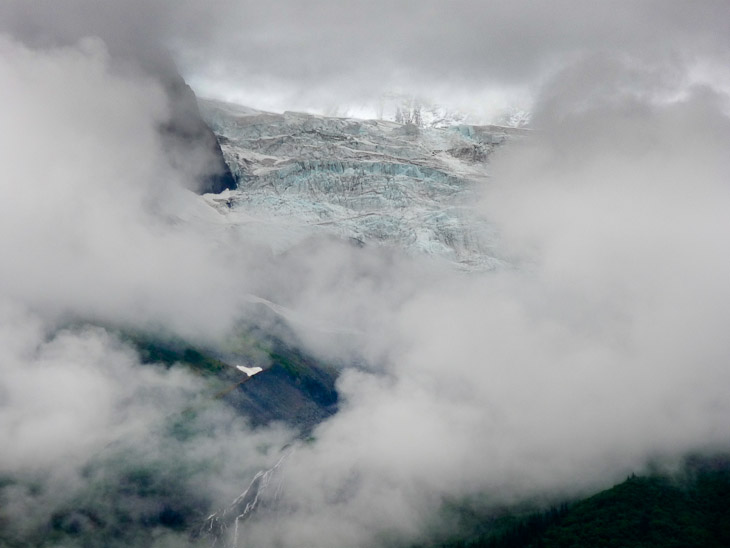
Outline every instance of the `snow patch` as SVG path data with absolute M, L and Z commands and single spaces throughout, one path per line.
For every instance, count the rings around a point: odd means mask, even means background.
M 249 367 L 238 365 L 234 366 L 239 370 L 245 373 L 250 377 L 251 377 L 263 371 L 264 370 L 260 367 L 256 366 L 257 367 Z

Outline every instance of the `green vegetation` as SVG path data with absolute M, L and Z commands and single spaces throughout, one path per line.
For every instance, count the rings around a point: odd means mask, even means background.
M 282 375 L 300 391 L 319 405 L 328 406 L 336 404 L 337 395 L 333 385 L 338 373 L 337 368 L 319 362 L 298 349 L 278 340 L 260 337 L 243 330 L 237 335 L 226 340 L 223 345 L 227 355 L 235 356 L 236 362 L 250 364 L 260 364 L 270 371 L 269 375 Z M 120 338 L 127 341 L 137 349 L 142 362 L 162 364 L 169 367 L 179 363 L 200 375 L 232 383 L 240 381 L 242 375 L 230 364 L 216 356 L 217 352 L 188 343 L 181 338 L 154 336 L 126 331 L 120 334 Z
M 325 406 L 336 404 L 338 398 L 335 390 L 334 383 L 338 373 L 336 368 L 315 362 L 297 350 L 281 346 L 271 353 L 271 358 L 275 366 L 281 367 L 297 386 L 314 401 L 318 404 Z
M 142 334 L 126 332 L 120 335 L 122 339 L 128 341 L 137 349 L 141 360 L 145 363 L 160 363 L 169 367 L 177 363 L 182 364 L 199 374 L 207 376 L 222 376 L 232 378 L 238 376 L 232 366 L 214 356 L 205 350 L 194 346 L 179 338 L 166 338 L 147 336 Z
M 440 539 L 418 548 L 715 548 L 730 547 L 730 457 L 702 458 L 688 458 L 680 473 L 670 475 L 658 473 L 630 477 L 618 485 L 583 500 L 565 502 L 539 511 L 525 506 L 496 509 L 481 498 L 445 502 L 442 516 L 460 535 Z M 55 507 L 38 512 L 37 523 L 26 531 L 17 531 L 12 523 L 0 521 L 0 547 L 35 545 L 97 546 L 110 535 L 122 545 L 154 545 L 161 537 L 171 545 L 186 545 L 191 531 L 200 524 L 211 503 L 195 486 L 195 478 L 205 477 L 217 466 L 215 461 L 188 459 L 181 450 L 158 454 L 111 447 L 90 461 L 84 470 L 85 488 L 60 498 Z M 243 330 L 240 337 L 232 336 L 224 345 L 227 351 L 220 353 L 176 338 L 117 330 L 118 337 L 134 346 L 143 362 L 162 367 L 183 366 L 204 378 L 211 389 L 210 396 L 169 417 L 162 436 L 171 445 L 191 442 L 205 433 L 196 419 L 208 406 L 229 405 L 241 412 L 254 426 L 280 420 L 297 427 L 306 441 L 314 426 L 337 410 L 338 396 L 335 387 L 338 369 L 322 363 L 282 341 Z M 30 501 L 45 499 L 41 483 L 29 478 L 0 477 L 0 506 L 21 496 Z M 266 372 L 245 383 L 247 377 L 226 361 L 266 365 Z M 383 545 L 399 545 L 392 538 Z
M 673 476 L 654 474 L 642 477 L 632 476 L 622 483 L 586 499 L 524 516 L 483 516 L 484 526 L 470 537 L 434 545 L 443 548 L 611 548 L 615 547 L 628 548 L 717 548 L 730 546 L 730 461 L 723 458 L 710 459 L 689 459 L 681 474 Z
M 193 536 L 219 501 L 212 498 L 218 491 L 205 487 L 212 481 L 228 481 L 243 485 L 249 478 L 232 476 L 230 471 L 221 479 L 225 455 L 190 452 L 190 448 L 210 443 L 212 420 L 216 420 L 218 411 L 226 408 L 239 411 L 243 421 L 255 426 L 281 420 L 297 428 L 305 438 L 313 427 L 336 410 L 337 396 L 335 386 L 338 370 L 281 341 L 252 330 L 242 330 L 222 343 L 224 350 L 214 349 L 158 331 L 145 332 L 104 326 L 106 330 L 135 349 L 141 362 L 153 367 L 185 368 L 201 377 L 204 394 L 190 398 L 189 406 L 173 409 L 150 439 L 118 439 L 91 456 L 79 471 L 78 481 L 71 481 L 62 492 L 51 489 L 46 481 L 29 473 L 0 477 L 0 548 L 35 546 L 94 547 L 154 546 L 175 547 L 208 545 Z M 234 363 L 261 364 L 267 370 L 251 379 L 234 367 Z M 80 322 L 65 329 L 87 329 L 89 324 Z M 224 422 L 220 428 L 223 436 L 229 426 Z
M 315 425 L 336 411 L 338 399 L 335 384 L 339 371 L 336 367 L 321 362 L 279 339 L 269 336 L 253 327 L 243 325 L 213 349 L 194 344 L 175 336 L 128 330 L 113 330 L 118 337 L 134 347 L 143 363 L 162 365 L 166 367 L 181 366 L 205 378 L 210 391 L 210 399 L 222 400 L 238 411 L 255 427 L 275 421 L 282 421 L 300 430 L 306 436 Z M 234 367 L 236 363 L 261 366 L 266 370 L 248 382 L 249 378 Z M 186 437 L 185 421 L 177 421 L 177 435 Z

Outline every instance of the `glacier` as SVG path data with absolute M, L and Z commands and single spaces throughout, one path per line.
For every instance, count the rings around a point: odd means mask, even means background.
M 527 130 L 497 126 L 458 125 L 447 127 L 422 127 L 388 121 L 330 117 L 295 112 L 271 113 L 212 100 L 199 99 L 201 114 L 219 139 L 225 160 L 237 181 L 237 188 L 205 196 L 206 201 L 220 212 L 232 226 L 245 230 L 248 237 L 260 235 L 277 251 L 282 251 L 315 234 L 328 234 L 349 240 L 358 245 L 382 245 L 399 247 L 411 254 L 426 254 L 444 260 L 463 270 L 490 270 L 505 264 L 495 251 L 496 229 L 473 208 L 476 194 L 489 180 L 488 161 L 491 154 L 510 139 L 521 138 Z

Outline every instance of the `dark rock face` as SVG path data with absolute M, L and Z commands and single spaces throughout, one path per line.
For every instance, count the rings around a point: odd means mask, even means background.
M 214 350 L 195 347 L 181 339 L 157 338 L 144 333 L 122 332 L 120 336 L 136 347 L 143 363 L 163 364 L 168 367 L 183 365 L 199 375 L 219 382 L 216 397 L 230 405 L 247 418 L 253 426 L 263 426 L 275 422 L 282 422 L 296 429 L 303 435 L 307 435 L 318 424 L 337 412 L 339 397 L 335 386 L 340 371 L 333 365 L 321 362 L 298 348 L 274 338 L 267 340 L 263 337 L 258 343 L 265 347 L 269 365 L 261 372 L 252 377 L 238 370 L 233 364 L 247 360 L 232 353 L 218 358 Z
M 158 82 L 167 95 L 168 103 L 168 119 L 161 124 L 159 129 L 162 142 L 171 165 L 185 175 L 189 189 L 201 194 L 208 193 L 219 193 L 226 189 L 234 189 L 237 185 L 236 181 L 224 159 L 220 145 L 215 135 L 201 116 L 195 94 L 180 74 L 174 61 L 167 51 L 156 46 L 143 44 L 130 48 L 128 44 L 111 41 L 108 45 L 113 61 L 123 68 L 139 71 Z
M 273 422 L 283 422 L 297 429 L 306 437 L 314 427 L 337 411 L 338 395 L 335 385 L 339 373 L 333 367 L 320 363 L 296 349 L 281 345 L 271 353 L 272 366 L 255 376 L 248 382 L 240 384 L 237 390 L 230 391 L 223 399 L 248 418 L 253 426 L 267 425 Z
M 162 82 L 169 98 L 170 118 L 160 129 L 163 141 L 173 166 L 189 175 L 194 185 L 191 189 L 199 193 L 219 193 L 226 189 L 235 189 L 236 182 L 224 160 L 221 148 L 214 134 L 201 117 L 195 94 L 177 72 L 167 71 Z

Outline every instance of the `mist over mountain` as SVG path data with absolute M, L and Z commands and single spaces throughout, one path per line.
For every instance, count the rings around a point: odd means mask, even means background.
M 672 471 L 690 455 L 710 456 L 730 450 L 728 237 L 730 123 L 727 6 L 724 2 L 575 3 L 490 5 L 477 1 L 380 3 L 114 2 L 11 0 L 0 5 L 0 368 L 0 546 L 253 546 L 370 547 L 423 545 L 460 536 L 459 512 L 476 507 L 487 516 L 581 498 L 648 470 Z M 460 123 L 431 127 L 413 106 L 397 120 L 363 120 L 322 115 L 327 106 L 375 99 L 395 86 L 416 97 L 420 88 L 454 111 L 471 102 L 504 115 L 529 109 L 529 126 L 522 130 Z M 711 538 L 725 538 L 705 520 Z M 212 100 L 197 100 L 188 84 Z
M 221 138 L 224 155 L 238 181 L 238 190 L 207 198 L 233 225 L 240 224 L 249 230 L 258 225 L 269 226 L 264 232 L 280 250 L 316 234 L 333 234 L 361 245 L 394 245 L 407 252 L 445 258 L 464 270 L 493 269 L 503 265 L 492 248 L 496 247 L 495 229 L 473 210 L 473 200 L 480 186 L 488 180 L 487 161 L 494 152 L 510 140 L 524 138 L 530 133 L 509 127 L 457 124 L 443 128 L 427 127 L 418 115 L 404 123 L 328 117 L 289 112 L 279 115 L 212 101 L 202 101 L 203 115 Z

